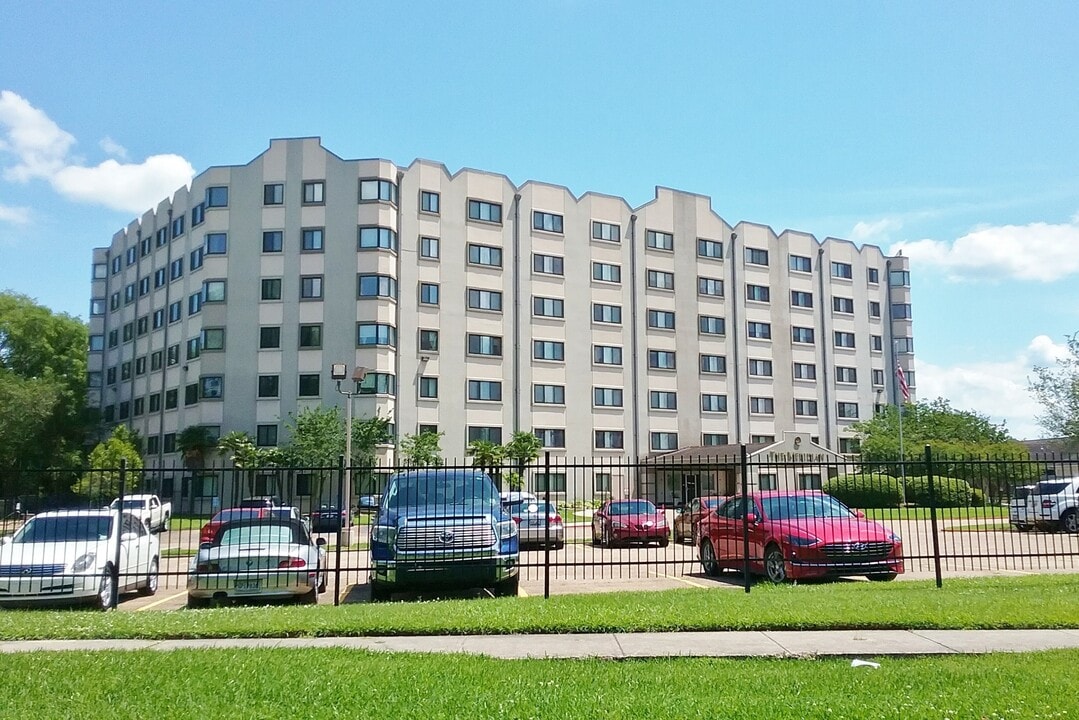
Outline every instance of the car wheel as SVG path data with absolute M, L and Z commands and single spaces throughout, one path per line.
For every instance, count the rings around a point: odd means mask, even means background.
M 562 540 L 553 544 L 552 549 L 558 551 L 556 550 L 561 550 L 563 549 L 565 544 Z
M 665 536 L 659 540 L 659 546 L 662 547 L 667 547 L 669 544 L 669 537 Z
M 597 534 L 596 529 L 594 524 L 592 530 L 592 545 L 598 546 L 602 544 L 601 537 Z
M 162 533 L 168 532 L 170 528 L 170 517 L 166 517 L 163 522 L 161 526 L 160 531 Z
M 602 534 L 601 545 L 608 547 L 613 547 L 614 543 L 612 535 L 610 529 L 605 526 L 604 527 L 601 532 Z
M 328 576 L 320 567 L 317 572 L 318 581 L 317 592 L 320 593 L 325 593 L 327 589 Z
M 189 609 L 197 609 L 209 607 L 210 603 L 210 598 L 204 598 L 187 595 L 186 606 Z
M 106 567 L 101 577 L 98 594 L 95 597 L 94 604 L 96 608 L 104 611 L 111 609 L 112 605 L 113 596 L 115 592 L 115 586 L 112 579 L 111 568 Z
M 773 583 L 778 584 L 784 583 L 789 579 L 782 550 L 777 545 L 771 545 L 766 549 L 764 558 L 765 574 L 768 580 Z
M 499 597 L 516 597 L 519 593 L 519 575 L 516 575 L 511 578 L 502 581 L 496 584 L 493 589 L 494 596 Z
M 297 604 L 306 605 L 316 605 L 318 601 L 318 593 L 317 588 L 313 587 L 310 591 L 296 597 Z
M 159 584 L 159 563 L 157 558 L 152 558 L 145 583 L 139 590 L 139 595 L 144 596 L 152 596 L 156 594 Z
M 390 600 L 392 594 L 389 588 L 386 587 L 381 583 L 373 579 L 369 581 L 370 597 L 371 602 L 384 602 Z
M 1015 528 L 1018 532 L 1022 533 L 1031 531 L 1033 528 L 1033 526 L 1028 524 L 1016 524 Z
M 699 554 L 703 570 L 708 577 L 717 577 L 720 573 L 720 566 L 713 547 L 709 540 L 703 539 L 700 544 L 699 550 Z
M 888 572 L 884 573 L 878 573 L 870 574 L 866 576 L 870 581 L 885 582 L 894 581 L 897 577 L 897 573 L 893 572 Z
M 1061 517 L 1061 527 L 1065 532 L 1073 534 L 1079 532 L 1079 514 L 1073 509 L 1064 513 Z

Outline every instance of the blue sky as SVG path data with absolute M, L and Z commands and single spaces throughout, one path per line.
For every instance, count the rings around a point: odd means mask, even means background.
M 867 243 L 911 255 L 918 392 L 922 398 L 947 397 L 956 407 L 984 412 L 1020 438 L 1042 436 L 1026 382 L 1033 364 L 1052 364 L 1079 323 L 1079 101 L 1079 5 L 1073 2 L 773 3 L 761 8 L 714 3 L 592 2 L 557 0 L 527 4 L 463 2 L 8 3 L 0 33 L 0 288 L 24 293 L 56 311 L 87 316 L 91 247 L 107 245 L 115 231 L 211 165 L 247 163 L 275 137 L 320 136 L 328 149 L 345 158 L 383 157 L 405 165 L 417 157 L 507 174 L 516 183 L 532 179 L 626 197 L 635 206 L 651 200 L 656 184 L 709 195 L 715 211 L 731 223 L 745 220 Z

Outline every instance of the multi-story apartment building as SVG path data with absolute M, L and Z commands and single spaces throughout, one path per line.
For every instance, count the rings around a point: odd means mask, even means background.
M 530 181 L 518 186 L 500 174 L 466 169 L 452 174 L 440 163 L 418 160 L 404 168 L 385 160 L 344 160 L 323 148 L 318 138 L 272 140 L 269 149 L 246 165 L 210 168 L 115 235 L 110 245 L 93 251 L 90 394 L 109 422 L 130 424 L 147 439 L 148 464 L 173 464 L 176 434 L 190 425 L 249 432 L 261 446 L 284 443 L 288 416 L 308 406 L 345 404 L 329 375 L 333 362 L 367 369 L 354 415 L 390 417 L 399 436 L 437 428 L 447 457 L 463 457 L 467 442 L 478 437 L 505 443 L 515 430 L 532 430 L 558 455 L 571 457 L 638 456 L 689 446 L 768 441 L 786 431 L 808 432 L 825 447 L 845 453 L 851 441 L 849 425 L 899 397 L 896 362 L 915 386 L 908 259 L 883 256 L 881 249 L 743 222 L 732 226 L 712 210 L 709 197 L 658 187 L 654 201 L 634 209 L 621 198 L 592 192 L 576 198 L 565 187 Z

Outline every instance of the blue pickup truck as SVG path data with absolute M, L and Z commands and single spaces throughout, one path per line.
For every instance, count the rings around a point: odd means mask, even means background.
M 496 485 L 486 473 L 472 469 L 449 469 L 440 468 L 408 471 L 396 474 L 389 479 L 375 520 L 371 526 L 370 549 L 371 565 L 370 588 L 372 601 L 388 600 L 394 592 L 412 590 L 490 588 L 497 596 L 514 596 L 518 594 L 519 572 L 519 541 L 516 523 L 503 506 Z

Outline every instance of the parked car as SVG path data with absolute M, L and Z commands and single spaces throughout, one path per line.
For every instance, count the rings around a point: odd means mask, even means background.
M 200 531 L 200 543 L 211 542 L 218 528 L 224 523 L 236 520 L 246 519 L 273 518 L 302 521 L 305 525 L 309 521 L 303 518 L 298 508 L 291 506 L 280 506 L 276 507 L 262 506 L 252 507 L 236 507 L 223 509 L 214 514 L 208 522 L 204 523 Z
M 335 532 L 347 526 L 347 515 L 346 511 L 338 509 L 336 505 L 331 505 L 323 504 L 316 510 L 312 510 L 309 516 L 309 524 L 312 532 Z
M 611 546 L 619 544 L 658 542 L 661 547 L 668 546 L 670 533 L 665 513 L 648 500 L 636 499 L 632 500 L 608 500 L 594 513 L 592 523 L 592 538 L 594 544 Z
M 696 537 L 697 526 L 701 517 L 707 512 L 716 508 L 725 498 L 720 496 L 704 496 L 692 499 L 676 516 L 673 523 L 673 538 L 675 543 L 682 543 L 687 541 L 694 542 Z
M 382 496 L 381 494 L 375 494 L 373 495 L 364 495 L 359 497 L 358 502 L 358 510 L 362 513 L 372 513 L 377 512 L 381 504 Z
M 54 511 L 37 514 L 23 525 L 14 535 L 0 538 L 0 603 L 30 604 L 39 603 L 90 603 L 103 610 L 110 606 L 114 590 L 113 563 L 119 553 L 119 593 L 136 590 L 145 595 L 153 595 L 158 590 L 159 544 L 157 537 L 149 532 L 141 518 L 129 512 L 103 509 Z
M 1050 530 L 1062 530 L 1069 533 L 1079 533 L 1079 478 L 1061 478 L 1038 482 L 1031 492 L 1032 501 L 1035 511 L 1035 525 Z
M 1016 486 L 1012 491 L 1011 498 L 1008 504 L 1008 515 L 1010 525 L 1020 532 L 1027 532 L 1034 527 L 1036 513 L 1032 493 L 1035 485 Z
M 501 491 L 500 496 L 501 501 L 504 505 L 511 506 L 526 501 L 535 501 L 538 499 L 536 495 L 530 491 L 518 490 L 513 490 L 509 491 Z
M 715 511 L 703 515 L 699 525 L 699 557 L 706 574 L 714 576 L 725 568 L 742 569 L 745 557 L 743 529 L 748 525 L 750 570 L 776 583 L 814 577 L 863 575 L 872 580 L 891 580 L 904 571 L 901 538 L 882 524 L 867 519 L 831 496 L 818 491 L 769 491 L 729 499 Z
M 246 508 L 273 508 L 281 505 L 281 500 L 274 496 L 258 496 L 256 497 L 250 497 L 242 499 L 235 507 Z
M 162 502 L 156 494 L 135 494 L 125 496 L 123 500 L 123 509 L 139 517 L 151 532 L 168 532 L 172 513 L 172 502 Z M 109 506 L 113 511 L 120 507 L 120 499 L 116 498 Z
M 197 554 L 193 559 L 187 587 L 187 604 L 189 608 L 205 607 L 214 599 L 258 598 L 265 599 L 295 599 L 306 604 L 315 604 L 319 593 L 326 592 L 328 574 L 324 539 L 313 539 L 306 525 L 301 520 L 264 516 L 230 520 L 217 527 L 211 541 L 201 543 Z
M 503 504 L 517 524 L 520 546 L 532 545 L 549 546 L 556 550 L 563 549 L 565 542 L 565 530 L 563 520 L 554 504 L 539 500 L 518 500 Z
M 370 545 L 370 588 L 372 601 L 389 599 L 392 593 L 403 590 L 491 588 L 495 595 L 517 595 L 519 579 L 519 540 L 517 524 L 503 506 L 496 486 L 487 474 L 479 470 L 438 468 L 403 472 L 393 475 L 388 482 L 382 504 L 371 526 Z

